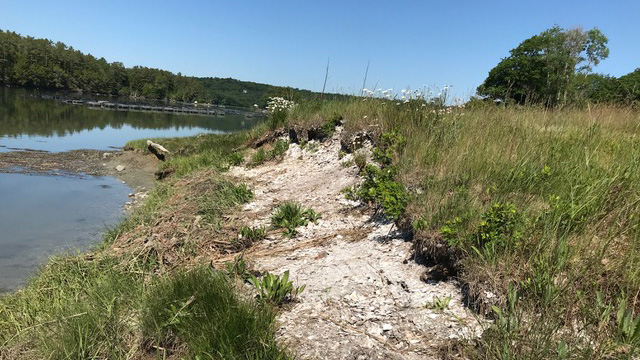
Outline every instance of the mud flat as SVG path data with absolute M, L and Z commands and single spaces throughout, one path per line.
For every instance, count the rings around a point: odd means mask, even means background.
M 90 150 L 74 150 L 63 152 L 50 152 L 27 149 L 18 149 L 17 151 L 5 152 L 0 153 L 0 173 L 10 173 L 53 176 L 113 176 L 121 180 L 135 191 L 153 188 L 154 174 L 160 161 L 152 155 L 136 151 L 114 150 L 110 151 Z

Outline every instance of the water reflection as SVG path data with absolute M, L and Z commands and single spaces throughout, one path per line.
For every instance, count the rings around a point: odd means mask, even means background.
M 66 104 L 56 100 L 34 97 L 32 93 L 26 90 L 9 88 L 0 88 L 0 151 L 7 151 L 7 147 L 36 149 L 51 151 L 60 151 L 85 148 L 94 149 L 105 149 L 111 146 L 121 146 L 130 140 L 147 137 L 159 137 L 188 136 L 200 133 L 222 133 L 248 129 L 254 126 L 260 119 L 246 118 L 241 115 L 210 116 L 188 115 L 152 112 L 108 110 L 94 109 L 81 105 Z M 64 137 L 64 141 L 59 140 Z

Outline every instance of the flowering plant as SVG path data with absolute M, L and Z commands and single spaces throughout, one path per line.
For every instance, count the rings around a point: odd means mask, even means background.
M 270 113 L 269 120 L 269 125 L 271 129 L 275 129 L 280 126 L 285 125 L 287 118 L 289 110 L 293 109 L 296 105 L 293 101 L 287 100 L 281 97 L 271 97 L 267 103 L 267 109 Z

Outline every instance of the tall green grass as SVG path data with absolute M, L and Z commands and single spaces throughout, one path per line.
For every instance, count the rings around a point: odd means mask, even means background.
M 448 109 L 412 101 L 407 103 L 369 99 L 355 101 L 300 104 L 293 112 L 291 122 L 301 124 L 315 123 L 339 114 L 345 118 L 345 139 L 356 132 L 367 131 L 380 141 L 380 134 L 395 132 L 403 136 L 407 143 L 395 153 L 394 164 L 398 169 L 397 178 L 411 191 L 405 217 L 416 226 L 413 230 L 418 252 L 443 259 L 442 248 L 458 270 L 460 279 L 467 284 L 470 302 L 492 317 L 503 320 L 487 331 L 481 340 L 477 357 L 487 359 L 628 358 L 640 343 L 640 325 L 636 338 L 622 335 L 623 321 L 616 315 L 624 303 L 631 320 L 640 313 L 640 227 L 640 113 L 637 109 L 613 107 L 550 109 L 530 107 L 507 108 L 494 106 Z
M 145 346 L 165 349 L 169 352 L 180 351 L 180 344 L 189 344 L 185 352 L 190 358 L 215 359 L 288 359 L 286 353 L 277 346 L 274 336 L 274 314 L 270 307 L 262 306 L 250 301 L 240 299 L 230 281 L 220 273 L 213 273 L 208 267 L 201 267 L 187 271 L 181 271 L 161 279 L 150 289 L 145 297 L 142 315 L 142 325 L 144 337 L 148 342 Z

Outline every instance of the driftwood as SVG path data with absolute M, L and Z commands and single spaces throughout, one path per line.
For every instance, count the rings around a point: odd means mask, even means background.
M 156 156 L 159 160 L 164 161 L 165 159 L 165 154 L 169 154 L 170 152 L 165 148 L 161 145 L 153 142 L 151 140 L 147 140 L 147 147 L 150 152 Z

